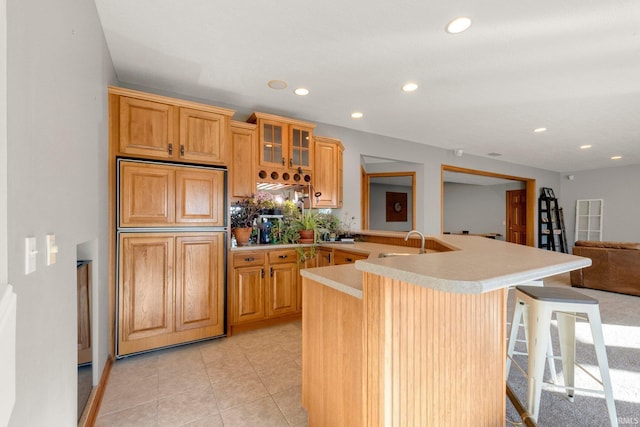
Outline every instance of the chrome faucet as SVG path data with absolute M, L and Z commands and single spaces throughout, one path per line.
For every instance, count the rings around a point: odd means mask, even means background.
M 410 230 L 406 235 L 404 240 L 407 241 L 412 234 L 418 234 L 421 238 L 421 247 L 419 253 L 420 254 L 424 254 L 425 252 L 425 238 L 424 234 L 417 230 Z

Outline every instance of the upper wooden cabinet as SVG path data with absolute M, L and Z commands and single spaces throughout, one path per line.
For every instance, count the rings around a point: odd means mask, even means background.
M 318 208 L 338 208 L 342 207 L 342 153 L 344 149 L 340 140 L 336 139 L 317 136 L 314 141 L 315 145 L 315 175 L 313 181 L 314 191 L 322 194 L 318 197 L 312 197 L 313 207 Z
M 229 195 L 231 199 L 235 200 L 243 198 L 247 198 L 256 193 L 256 179 L 254 174 L 256 161 L 256 124 L 231 121 L 231 161 L 229 167 L 230 186 L 229 187 Z
M 130 156 L 206 164 L 227 164 L 229 159 L 230 119 L 234 112 L 227 109 L 110 86 L 110 137 L 116 154 Z
M 222 170 L 167 165 L 130 161 L 120 161 L 120 204 L 119 227 L 164 227 L 187 226 L 225 226 L 224 210 L 224 174 Z
M 269 114 L 255 112 L 249 119 L 249 123 L 257 123 L 259 136 L 259 157 L 258 166 L 291 169 L 297 170 L 299 166 L 305 171 L 311 171 L 313 167 L 313 148 L 312 144 L 314 124 Z

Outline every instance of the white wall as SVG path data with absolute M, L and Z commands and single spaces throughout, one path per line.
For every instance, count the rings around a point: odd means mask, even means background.
M 385 184 L 376 184 L 372 183 L 370 186 L 370 229 L 375 230 L 408 231 L 412 229 L 412 191 L 411 187 Z M 386 192 L 394 192 L 407 194 L 407 205 L 405 208 L 407 211 L 407 221 L 400 221 L 386 222 Z
M 7 40 L 6 33 L 6 0 L 0 0 L 0 296 L 4 292 L 8 280 L 7 257 L 7 129 L 6 125 L 7 113 L 6 66 L 7 66 L 6 55 Z
M 486 186 L 456 183 L 444 183 L 444 231 L 456 233 L 466 229 L 471 233 L 499 233 L 506 237 L 506 191 L 524 188 L 524 183 L 504 184 Z
M 18 296 L 17 333 L 17 399 L 9 426 L 71 426 L 77 423 L 77 406 L 76 246 L 84 242 L 97 241 L 98 282 L 94 302 L 99 306 L 97 343 L 100 358 L 95 363 L 101 370 L 107 356 L 107 227 L 107 84 L 116 80 L 94 3 L 80 0 L 8 0 L 8 127 L 7 168 L 10 185 L 8 192 L 8 277 Z M 39 250 L 37 271 L 29 275 L 24 275 L 23 244 L 25 236 L 37 236 Z M 44 266 L 44 235 L 55 232 L 59 251 L 56 265 Z
M 360 224 L 361 201 L 360 196 L 360 156 L 365 155 L 402 161 L 417 164 L 416 172 L 416 228 L 430 234 L 439 234 L 441 230 L 441 165 L 444 164 L 520 177 L 536 179 L 538 187 L 559 187 L 560 173 L 498 161 L 490 158 L 468 155 L 457 157 L 449 150 L 442 149 L 431 146 L 319 123 L 315 130 L 315 134 L 341 139 L 345 147 L 344 156 L 344 210 L 356 216 L 356 224 Z
M 640 183 L 640 165 L 633 165 L 620 167 L 563 173 L 560 187 L 559 204 L 563 208 L 569 246 L 573 246 L 575 239 L 575 214 L 576 200 L 585 199 L 603 199 L 603 240 L 614 241 L 640 242 L 640 201 L 637 188 Z M 571 180 L 567 179 L 568 174 L 575 178 Z

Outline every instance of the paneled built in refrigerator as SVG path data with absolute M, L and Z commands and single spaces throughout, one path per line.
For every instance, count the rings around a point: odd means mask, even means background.
M 117 325 L 116 356 L 120 356 L 223 335 L 224 331 L 224 295 L 226 271 L 226 169 L 220 168 L 146 161 L 119 159 L 117 163 L 118 172 L 117 193 L 118 206 L 117 213 Z

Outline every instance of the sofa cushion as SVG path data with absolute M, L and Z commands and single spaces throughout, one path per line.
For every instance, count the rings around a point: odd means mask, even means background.
M 604 248 L 615 249 L 621 249 L 640 250 L 640 243 L 624 242 L 600 241 L 588 241 L 580 240 L 575 242 L 575 246 L 588 247 Z

